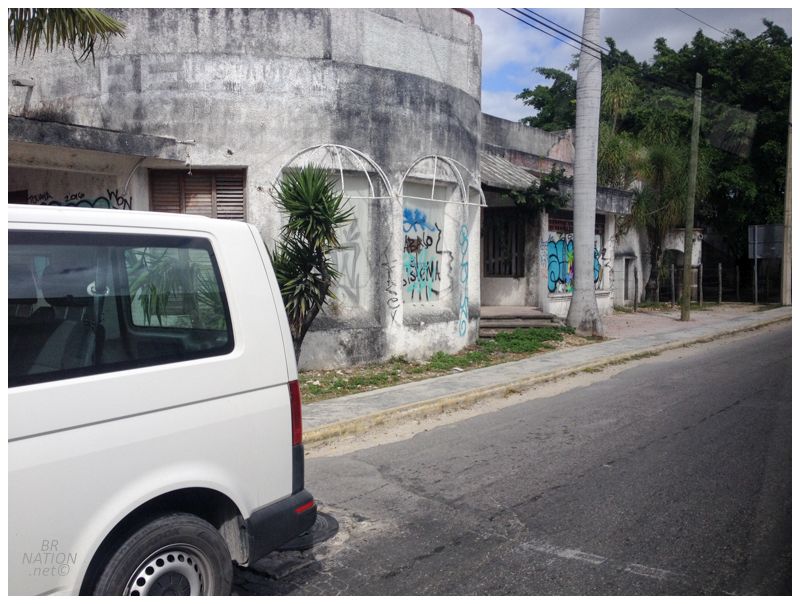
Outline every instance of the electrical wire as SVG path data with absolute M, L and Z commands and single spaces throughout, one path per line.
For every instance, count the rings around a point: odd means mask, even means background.
M 727 33 L 705 22 L 685 11 L 676 7 L 677 11 L 689 17 L 710 28 L 724 35 L 728 35 Z
M 500 11 L 530 27 L 555 39 L 581 52 L 586 52 L 595 58 L 601 59 L 604 58 L 612 63 L 609 67 L 614 67 L 613 62 L 615 61 L 607 53 L 600 51 L 598 56 L 595 48 L 589 46 L 590 42 L 586 41 L 582 36 L 578 36 L 586 45 L 582 48 L 574 44 L 538 27 L 532 23 L 509 12 L 501 8 Z M 631 66 L 622 66 L 631 72 L 631 76 L 637 79 L 661 86 L 665 86 L 684 93 L 687 97 L 695 94 L 694 86 L 688 83 L 677 83 L 655 75 L 650 74 L 646 74 L 640 69 L 635 69 Z M 511 9 L 536 22 L 542 24 L 539 21 L 517 9 Z M 569 30 L 548 19 L 552 23 L 562 29 L 568 31 Z M 546 26 L 553 31 L 555 31 L 552 27 Z M 704 94 L 709 97 L 707 90 Z M 619 59 L 616 66 L 620 65 Z M 714 100 L 713 97 L 708 100 Z
M 558 32 L 579 43 L 587 45 L 602 54 L 606 54 L 610 53 L 610 49 L 604 47 L 594 42 L 587 39 L 583 36 L 561 25 L 539 13 L 530 9 L 521 9 L 537 22 L 554 31 L 562 30 L 566 33 Z M 551 24 L 556 27 L 549 26 L 534 18 L 537 17 Z
M 599 59 L 602 58 L 595 53 L 591 51 L 595 50 L 587 47 L 582 48 L 571 43 L 549 32 L 538 27 L 530 22 L 511 13 L 501 8 L 500 11 L 530 27 L 555 39 L 560 42 L 565 44 L 581 52 L 585 52 L 595 58 Z M 528 16 L 521 13 L 526 17 Z

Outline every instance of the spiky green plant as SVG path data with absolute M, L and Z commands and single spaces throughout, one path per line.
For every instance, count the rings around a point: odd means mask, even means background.
M 19 55 L 20 48 L 24 41 L 23 54 L 33 58 L 42 44 L 46 51 L 51 51 L 60 46 L 68 48 L 74 52 L 79 51 L 78 61 L 86 60 L 90 55 L 94 60 L 94 50 L 98 39 L 107 42 L 115 35 L 124 37 L 125 25 L 101 11 L 91 8 L 8 8 L 9 39 L 15 50 L 15 56 Z
M 342 193 L 337 191 L 336 184 L 330 173 L 321 167 L 308 165 L 287 170 L 273 192 L 278 208 L 287 220 L 281 231 L 281 239 L 270 254 L 288 316 L 296 357 L 299 361 L 302 343 L 312 323 L 325 304 L 335 297 L 332 289 L 339 276 L 330 257 L 330 252 L 342 248 L 337 231 L 352 219 L 352 209 L 346 209 L 347 200 Z

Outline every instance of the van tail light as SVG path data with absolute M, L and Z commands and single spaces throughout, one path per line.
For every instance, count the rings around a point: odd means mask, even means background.
M 312 500 L 300 506 L 295 509 L 295 514 L 301 514 L 313 508 L 316 504 L 314 500 L 312 498 Z
M 301 398 L 299 381 L 293 380 L 288 383 L 290 394 L 291 422 L 292 432 L 292 446 L 294 446 L 302 444 L 302 425 Z

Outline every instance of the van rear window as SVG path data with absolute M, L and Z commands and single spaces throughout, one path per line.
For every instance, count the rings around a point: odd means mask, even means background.
M 233 349 L 233 333 L 225 292 L 210 241 L 203 238 L 99 233 L 18 231 L 9 231 L 8 277 L 9 284 L 9 387 L 225 354 Z

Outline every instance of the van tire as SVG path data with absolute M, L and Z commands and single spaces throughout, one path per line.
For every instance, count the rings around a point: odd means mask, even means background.
M 102 569 L 92 592 L 97 595 L 230 595 L 233 569 L 229 550 L 218 530 L 206 521 L 194 515 L 183 513 L 171 513 L 157 518 L 140 527 L 124 539 Z

